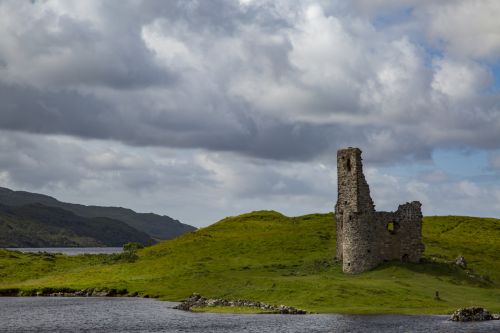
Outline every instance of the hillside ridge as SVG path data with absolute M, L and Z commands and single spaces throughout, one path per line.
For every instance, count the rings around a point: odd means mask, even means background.
M 37 203 L 20 206 L 12 206 L 0 205 L 0 247 L 98 247 L 107 246 L 120 247 L 127 242 L 138 242 L 146 245 L 150 245 L 156 242 L 150 236 L 143 232 L 139 231 L 120 221 L 104 217 L 85 218 L 58 207 L 50 207 Z
M 137 230 L 145 233 L 155 240 L 162 240 L 174 238 L 184 233 L 196 230 L 195 227 L 185 224 L 166 215 L 159 215 L 152 213 L 139 213 L 127 208 L 119 207 L 111 207 L 89 205 L 89 206 L 79 204 L 62 202 L 48 195 L 23 191 L 15 191 L 4 187 L 0 187 L 0 204 L 11 206 L 21 206 L 38 203 L 50 207 L 55 207 L 64 209 L 82 217 L 91 218 L 103 217 L 124 222 L 131 227 Z

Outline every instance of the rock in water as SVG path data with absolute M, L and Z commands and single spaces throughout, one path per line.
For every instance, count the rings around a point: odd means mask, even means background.
M 491 320 L 495 319 L 488 310 L 480 307 L 470 307 L 468 308 L 461 308 L 455 311 L 451 316 L 450 320 L 455 321 L 465 322 L 472 321 L 480 321 Z
M 193 306 L 204 306 L 207 300 L 200 295 L 196 293 L 193 293 L 190 297 L 185 300 L 178 305 L 173 308 L 186 311 L 190 311 Z
M 186 311 L 192 311 L 192 307 L 213 307 L 217 306 L 234 307 L 243 307 L 254 308 L 266 311 L 269 311 L 269 313 L 290 314 L 306 314 L 306 311 L 294 308 L 294 307 L 282 305 L 278 306 L 268 304 L 256 301 L 244 300 L 237 300 L 215 299 L 208 299 L 194 292 L 190 297 L 185 300 L 178 305 L 173 308 Z

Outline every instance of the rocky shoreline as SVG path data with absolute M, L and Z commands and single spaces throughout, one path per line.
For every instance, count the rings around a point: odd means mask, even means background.
M 462 308 L 458 309 L 451 315 L 450 320 L 453 321 L 463 322 L 478 321 L 496 320 L 500 320 L 500 315 L 491 314 L 488 310 L 480 307 L 471 307 L 467 308 Z
M 12 288 L 8 289 L 0 289 L 0 297 L 38 297 L 36 296 L 44 297 L 142 297 L 149 298 L 149 295 L 141 295 L 136 292 L 129 293 L 127 289 L 101 288 L 71 289 L 72 288 L 46 288 L 27 290 L 23 290 L 16 288 Z
M 0 297 L 130 297 L 157 298 L 157 296 L 153 296 L 136 292 L 130 292 L 126 289 L 104 288 L 88 288 L 82 289 L 60 288 L 46 288 L 27 290 L 22 290 L 18 288 L 8 288 L 4 289 L 0 289 Z M 307 311 L 284 305 L 273 305 L 257 301 L 243 300 L 212 299 L 206 298 L 194 292 L 193 294 L 173 308 L 185 311 L 193 311 L 193 308 L 200 307 L 235 307 L 254 308 L 259 310 L 263 313 L 276 314 L 307 314 Z M 459 322 L 485 321 L 494 320 L 500 320 L 500 314 L 496 314 L 490 313 L 487 309 L 480 307 L 469 307 L 457 309 L 450 317 L 449 320 Z
M 307 314 L 307 312 L 290 306 L 281 305 L 277 306 L 256 301 L 242 300 L 211 299 L 208 299 L 198 294 L 194 293 L 191 296 L 174 308 L 179 310 L 190 311 L 197 307 L 214 307 L 218 306 L 227 307 L 237 307 L 256 308 L 266 313 L 283 314 Z
M 153 296 L 146 294 L 140 294 L 136 292 L 130 292 L 126 289 L 102 288 L 87 288 L 83 289 L 61 288 L 46 288 L 26 290 L 22 290 L 18 288 L 9 288 L 5 289 L 0 289 L 0 297 L 132 297 L 157 298 L 157 296 Z M 286 314 L 306 314 L 306 311 L 283 305 L 277 306 L 256 301 L 240 300 L 210 299 L 205 298 L 195 293 L 173 308 L 186 311 L 192 311 L 192 307 L 213 307 L 217 306 L 232 307 L 245 307 L 258 309 L 265 313 Z

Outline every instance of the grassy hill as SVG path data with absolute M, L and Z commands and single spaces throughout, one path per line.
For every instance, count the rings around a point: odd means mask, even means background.
M 429 217 L 424 219 L 423 230 L 426 247 L 426 261 L 420 264 L 387 263 L 372 271 L 357 275 L 342 274 L 340 263 L 333 260 L 335 252 L 335 224 L 333 214 L 316 214 L 297 217 L 287 217 L 273 211 L 261 211 L 228 218 L 208 227 L 147 248 L 139 252 L 139 258 L 134 262 L 111 261 L 106 255 L 73 257 L 24 254 L 0 251 L 0 288 L 19 288 L 28 290 L 45 287 L 80 289 L 90 287 L 125 288 L 129 291 L 170 300 L 180 300 L 195 292 L 211 297 L 221 297 L 231 299 L 244 298 L 274 304 L 284 304 L 316 312 L 359 313 L 448 313 L 461 306 L 482 305 L 495 312 L 500 312 L 500 220 L 464 217 Z M 469 273 L 447 262 L 463 254 L 474 271 Z M 440 291 L 441 300 L 434 300 L 434 292 Z
M 90 218 L 85 218 L 59 208 L 49 207 L 39 204 L 33 204 L 15 207 L 0 205 L 0 247 L 81 247 L 120 246 L 129 242 L 138 242 L 144 244 L 152 244 L 156 242 L 147 234 L 139 231 L 120 221 L 102 217 Z
M 23 206 L 37 203 L 46 206 L 60 208 L 71 212 L 79 216 L 87 218 L 106 218 L 121 221 L 127 224 L 131 227 L 147 234 L 152 238 L 158 240 L 172 239 L 182 234 L 195 230 L 196 228 L 178 221 L 168 216 L 162 216 L 151 213 L 138 213 L 130 209 L 119 207 L 88 206 L 84 205 L 62 202 L 52 197 L 41 194 L 22 191 L 14 191 L 6 188 L 0 187 L 0 204 L 11 206 Z

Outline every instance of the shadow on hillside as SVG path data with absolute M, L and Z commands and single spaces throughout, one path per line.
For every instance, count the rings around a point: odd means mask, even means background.
M 438 279 L 443 280 L 459 285 L 465 284 L 487 288 L 488 287 L 494 287 L 495 283 L 487 276 L 481 275 L 476 273 L 471 269 L 464 269 L 453 263 L 448 261 L 437 261 L 426 257 L 422 258 L 420 263 L 404 263 L 397 261 L 386 262 L 375 269 L 376 270 L 382 270 L 393 267 L 400 267 L 414 272 L 433 276 Z

